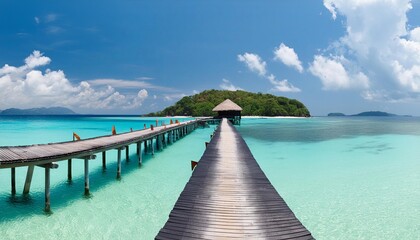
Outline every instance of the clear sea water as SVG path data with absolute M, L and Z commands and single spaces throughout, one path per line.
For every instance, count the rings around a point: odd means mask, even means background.
M 298 217 L 317 239 L 420 239 L 420 118 L 379 117 L 369 118 L 326 118 L 321 117 L 305 119 L 243 119 L 239 129 L 260 165 L 272 183 Z M 208 140 L 215 126 L 199 129 L 153 156 L 146 155 L 140 168 L 135 160 L 135 147 L 130 148 L 132 161 L 123 164 L 121 181 L 116 180 L 116 151 L 108 151 L 107 156 L 108 170 L 102 171 L 100 157 L 90 163 L 90 177 L 91 197 L 83 197 L 83 161 L 73 160 L 73 183 L 67 183 L 67 162 L 59 162 L 60 168 L 51 171 L 51 198 L 52 214 L 44 214 L 44 169 L 35 168 L 30 197 L 25 198 L 21 194 L 27 168 L 17 168 L 17 196 L 10 196 L 10 169 L 0 169 L 0 239 L 152 239 L 167 220 L 170 211 L 191 175 L 190 161 L 199 159 L 204 150 L 204 142 Z M 71 140 L 73 130 L 83 138 L 109 134 L 113 124 L 118 132 L 124 132 L 155 123 L 155 119 L 132 117 L 0 117 L 0 145 L 23 145 Z M 158 120 L 170 122 L 166 117 Z

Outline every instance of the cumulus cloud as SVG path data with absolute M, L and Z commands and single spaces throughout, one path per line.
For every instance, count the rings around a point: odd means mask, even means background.
M 277 80 L 275 76 L 272 74 L 270 74 L 267 78 L 273 86 L 273 89 L 271 89 L 272 91 L 283 92 L 299 92 L 301 91 L 299 88 L 295 87 L 290 83 L 289 83 L 287 79 L 281 80 Z
M 226 79 L 222 79 L 222 83 L 219 86 L 221 89 L 231 91 L 243 90 L 242 88 L 235 86 L 228 80 Z
M 250 70 L 257 73 L 261 76 L 265 76 L 267 72 L 266 69 L 266 62 L 261 59 L 257 54 L 249 53 L 244 53 L 243 55 L 239 55 L 237 56 L 239 61 L 242 62 L 244 62 L 249 69 Z
M 257 73 L 261 76 L 268 80 L 273 85 L 273 89 L 271 89 L 272 91 L 285 92 L 299 92 L 302 91 L 298 88 L 293 86 L 287 79 L 281 80 L 281 81 L 276 79 L 276 77 L 272 74 L 268 74 L 267 70 L 266 69 L 266 62 L 261 59 L 257 54 L 250 53 L 246 53 L 242 55 L 238 55 L 238 59 L 240 62 L 244 62 L 249 69 L 253 72 Z M 225 87 L 229 87 L 228 83 Z M 232 87 L 234 87 L 233 84 Z
M 312 63 L 309 68 L 309 71 L 320 79 L 323 85 L 323 90 L 337 90 L 341 89 L 362 88 L 364 89 L 369 87 L 369 80 L 367 76 L 363 73 L 359 72 L 352 74 L 347 71 L 344 66 L 342 62 L 345 61 L 343 56 L 334 59 L 332 58 L 328 58 L 320 55 L 316 55 Z
M 274 59 L 280 61 L 287 66 L 295 68 L 298 72 L 302 73 L 303 69 L 302 64 L 293 48 L 291 48 L 287 46 L 283 43 L 281 43 L 279 47 L 275 49 L 274 54 L 275 55 Z
M 40 51 L 34 51 L 32 54 L 25 59 L 25 63 L 28 68 L 32 69 L 37 67 L 46 65 L 50 63 L 51 61 L 52 60 L 48 57 L 42 55 Z
M 2 97 L 0 104 L 0 108 L 7 108 L 14 107 L 25 108 L 47 106 L 64 106 L 76 108 L 97 109 L 132 108 L 140 106 L 147 97 L 147 90 L 141 88 L 135 96 L 122 94 L 110 85 L 99 88 L 95 88 L 85 81 L 80 82 L 78 85 L 72 84 L 66 77 L 63 71 L 59 70 L 55 71 L 48 69 L 42 71 L 36 68 L 48 65 L 51 61 L 50 57 L 44 56 L 40 51 L 35 51 L 25 59 L 25 64 L 18 67 L 11 66 L 7 64 L 0 68 L 0 94 Z
M 326 58 L 333 61 L 338 57 L 344 56 L 353 65 L 364 71 L 355 71 L 346 64 L 342 64 L 350 82 L 367 82 L 363 79 L 369 78 L 369 94 L 364 94 L 365 98 L 373 100 L 376 96 L 392 96 L 393 100 L 399 100 L 395 98 L 417 95 L 420 98 L 420 27 L 411 28 L 408 22 L 407 14 L 412 8 L 411 0 L 337 0 L 324 0 L 324 5 L 331 13 L 334 20 L 340 15 L 345 19 L 346 33 L 325 51 L 332 51 L 336 56 L 320 58 L 315 57 L 311 66 L 313 74 L 319 77 L 327 89 L 329 85 L 331 89 L 345 85 L 346 80 L 340 79 L 338 84 L 325 85 L 331 79 L 326 77 L 327 73 L 323 73 L 315 70 L 316 59 L 321 63 L 333 63 L 329 61 L 320 61 Z M 337 69 L 341 67 L 336 65 Z

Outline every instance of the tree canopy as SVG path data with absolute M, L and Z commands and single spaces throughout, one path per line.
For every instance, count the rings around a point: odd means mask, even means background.
M 230 99 L 231 100 L 243 108 L 242 115 L 247 116 L 286 116 L 309 117 L 310 113 L 304 104 L 297 100 L 284 97 L 280 97 L 269 94 L 253 93 L 244 91 L 210 90 L 206 90 L 198 94 L 184 97 L 172 106 L 166 108 L 159 112 L 147 114 L 147 116 L 214 116 L 218 113 L 212 112 L 213 108 L 226 99 Z

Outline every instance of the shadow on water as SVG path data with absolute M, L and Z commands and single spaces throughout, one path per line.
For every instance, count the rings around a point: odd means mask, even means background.
M 121 173 L 121 178 L 117 180 L 117 164 L 116 157 L 108 160 L 106 166 L 105 170 L 100 167 L 89 168 L 90 195 L 84 195 L 84 176 L 83 171 L 80 176 L 74 177 L 72 181 L 68 182 L 67 177 L 51 187 L 50 193 L 51 199 L 51 211 L 47 212 L 43 211 L 44 205 L 44 191 L 31 191 L 29 194 L 25 195 L 18 191 L 17 195 L 5 194 L 0 194 L 0 209 L 2 209 L 0 216 L 0 221 L 12 221 L 21 217 L 25 217 L 33 215 L 44 215 L 49 216 L 54 213 L 54 209 L 59 209 L 68 206 L 73 202 L 81 199 L 88 201 L 95 196 L 95 192 L 111 184 L 118 184 L 124 179 L 124 175 L 128 175 L 133 172 L 142 169 L 146 171 L 147 163 L 156 157 L 150 153 L 145 154 L 142 150 L 142 166 L 138 162 L 138 158 L 137 154 L 130 154 L 130 161 L 126 162 L 125 157 L 122 158 Z M 169 143 L 163 150 L 157 151 L 155 149 L 155 154 L 160 152 L 173 145 Z M 62 161 L 61 166 L 68 167 L 66 161 Z M 90 161 L 102 161 L 101 158 Z M 76 173 L 73 168 L 73 174 L 81 174 L 78 172 Z

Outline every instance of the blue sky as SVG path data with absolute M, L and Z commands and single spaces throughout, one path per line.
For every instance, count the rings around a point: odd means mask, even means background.
M 213 1 L 159 1 L 122 0 L 116 1 L 23 1 L 1 0 L 0 8 L 0 109 L 14 107 L 25 108 L 47 106 L 66 106 L 80 113 L 94 113 L 137 114 L 160 110 L 183 97 L 208 89 L 243 89 L 248 91 L 268 93 L 297 99 L 306 104 L 313 115 L 324 115 L 330 112 L 342 112 L 350 114 L 370 110 L 379 110 L 402 114 L 420 115 L 420 0 L 349 0 L 249 1 L 245 0 Z

